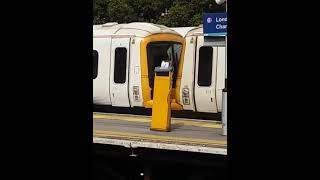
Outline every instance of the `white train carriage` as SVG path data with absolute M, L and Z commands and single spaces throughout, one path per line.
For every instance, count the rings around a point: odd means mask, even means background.
M 174 67 L 172 98 L 171 108 L 174 110 L 188 110 L 197 112 L 216 113 L 222 111 L 222 91 L 225 86 L 225 41 L 224 37 L 215 38 L 210 40 L 210 42 L 205 42 L 202 32 L 202 26 L 190 29 L 176 28 L 170 29 L 164 26 L 147 23 L 135 23 L 123 24 L 109 23 L 107 24 L 94 26 L 93 43 L 93 57 L 94 61 L 93 76 L 93 103 L 99 105 L 110 105 L 120 107 L 140 107 L 151 108 L 153 103 L 154 68 L 160 65 L 162 60 L 167 58 L 171 61 Z M 183 32 L 184 38 L 178 32 Z
M 180 68 L 182 69 L 181 77 L 177 77 L 179 89 L 177 87 L 177 93 L 179 98 L 177 102 L 183 105 L 183 110 L 190 110 L 200 112 L 216 113 L 222 111 L 222 91 L 225 86 L 225 61 L 226 55 L 225 42 L 225 38 L 223 37 L 210 38 L 209 41 L 205 41 L 203 34 L 203 30 L 202 25 L 189 31 L 185 36 Z M 180 33 L 184 31 L 180 29 Z
M 160 65 L 163 58 L 167 58 L 172 62 L 175 67 L 175 78 L 177 73 L 182 46 L 183 38 L 176 32 L 164 26 L 147 23 L 134 23 L 124 24 L 108 23 L 103 25 L 97 25 L 93 27 L 93 103 L 99 105 L 110 105 L 120 107 L 144 107 L 151 108 L 153 103 L 152 98 L 153 92 L 154 68 Z M 172 105 L 182 107 L 176 103 Z

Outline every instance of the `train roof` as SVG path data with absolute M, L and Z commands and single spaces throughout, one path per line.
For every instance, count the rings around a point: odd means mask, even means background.
M 121 35 L 125 36 L 127 35 L 132 36 L 145 37 L 152 34 L 165 33 L 180 35 L 180 34 L 173 30 L 165 26 L 151 23 L 139 22 L 132 22 L 134 23 L 123 24 L 113 23 L 109 23 L 98 25 L 94 25 L 93 28 L 93 35 L 96 36 L 108 36 L 117 35 L 121 36 Z
M 192 29 L 188 32 L 187 33 L 185 36 L 185 37 L 192 36 L 203 36 L 203 27 L 204 26 L 200 25 L 199 26 Z
M 171 27 L 169 28 L 175 31 L 181 35 L 181 36 L 185 37 L 188 32 L 193 29 L 197 27 Z
M 101 28 L 102 25 L 93 25 L 93 30 L 95 30 Z
M 170 28 L 173 30 L 177 32 L 182 36 L 184 37 L 193 36 L 203 36 L 203 25 L 200 25 L 196 27 L 176 27 Z

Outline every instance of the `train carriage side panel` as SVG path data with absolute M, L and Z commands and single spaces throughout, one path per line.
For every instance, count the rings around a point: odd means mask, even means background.
M 125 107 L 130 107 L 130 105 L 128 93 L 128 88 L 129 80 L 128 75 L 130 58 L 130 37 L 112 37 L 111 57 L 110 74 L 110 81 L 109 79 L 110 85 L 110 94 L 112 106 Z
M 222 112 L 222 92 L 225 86 L 225 64 L 226 52 L 226 48 L 224 47 L 218 47 L 218 55 L 217 68 L 216 66 L 217 72 L 217 77 L 216 94 L 217 102 L 218 112 Z
M 179 92 L 180 96 L 180 102 L 183 106 L 184 111 L 185 110 L 190 110 L 195 111 L 194 94 L 194 74 L 195 58 L 196 36 L 189 36 L 185 38 L 185 45 L 183 49 L 184 52 L 182 53 L 183 65 L 181 69 L 182 70 L 182 74 Z
M 93 38 L 93 49 L 97 56 L 97 75 L 93 80 L 93 100 L 94 104 L 103 105 L 110 105 L 111 103 L 109 88 L 109 74 L 110 60 L 111 42 L 111 38 L 104 38 L 98 37 L 100 38 Z
M 218 50 L 216 46 L 205 45 L 203 36 L 198 36 L 197 38 L 196 53 L 195 78 L 194 89 L 196 109 L 197 112 L 217 113 L 216 90 L 216 71 L 218 54 Z
M 130 49 L 131 47 L 130 60 L 129 80 L 129 93 L 130 103 L 131 107 L 143 107 L 142 84 L 141 86 L 141 77 L 140 50 L 140 43 L 142 39 L 143 38 L 137 37 L 132 37 L 131 40 Z

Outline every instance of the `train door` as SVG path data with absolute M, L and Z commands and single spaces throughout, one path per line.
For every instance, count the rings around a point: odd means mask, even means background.
M 217 106 L 218 112 L 222 112 L 222 92 L 225 86 L 225 64 L 226 54 L 226 50 L 225 46 L 216 47 L 218 48 L 218 54 L 217 65 L 216 70 L 217 68 L 217 73 L 216 92 Z
M 209 46 L 204 46 L 204 40 L 203 36 L 198 36 L 197 41 L 196 53 L 195 76 L 194 92 L 195 98 L 196 109 L 198 112 L 202 112 L 217 113 L 216 91 L 215 93 L 216 87 L 215 89 L 216 83 L 216 73 L 217 51 L 217 47 Z
M 93 66 L 94 70 L 93 83 L 93 100 L 94 104 L 105 105 L 111 105 L 109 81 L 110 60 L 111 40 L 111 38 L 93 38 L 93 58 L 94 62 Z
M 128 79 L 129 59 L 129 55 L 130 38 L 126 37 L 127 38 L 112 38 L 111 58 L 110 83 L 110 91 L 112 106 L 129 107 L 130 107 L 129 99 L 128 94 Z
M 159 42 L 152 42 L 147 45 L 147 54 L 148 72 L 149 86 L 151 90 L 151 99 L 153 99 L 154 79 L 155 72 L 154 71 L 155 67 L 161 66 L 162 61 L 167 61 L 171 62 L 171 63 L 174 68 L 172 85 L 173 91 L 174 91 L 176 83 L 178 67 L 179 65 L 180 55 L 182 46 L 180 43 L 161 41 Z

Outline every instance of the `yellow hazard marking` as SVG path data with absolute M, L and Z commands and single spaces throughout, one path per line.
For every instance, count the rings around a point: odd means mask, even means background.
M 135 122 L 150 123 L 151 121 L 151 117 L 146 116 L 130 115 L 117 114 L 97 113 L 94 112 L 93 114 L 93 118 L 99 120 L 120 120 L 124 121 Z M 182 125 L 199 127 L 214 128 L 222 128 L 222 126 L 221 122 L 217 121 L 213 121 L 193 120 L 185 120 L 181 119 L 171 118 L 171 124 L 174 125 Z
M 99 136 L 101 137 L 106 136 L 110 137 L 123 138 L 136 139 L 143 140 L 158 141 L 172 143 L 180 143 L 195 144 L 208 145 L 225 146 L 227 145 L 227 141 L 210 140 L 206 139 L 184 138 L 182 137 L 158 136 L 158 135 L 145 134 L 141 134 L 122 132 L 109 131 L 101 130 L 93 130 L 94 134 L 94 136 Z

